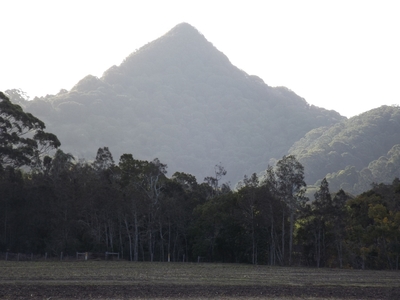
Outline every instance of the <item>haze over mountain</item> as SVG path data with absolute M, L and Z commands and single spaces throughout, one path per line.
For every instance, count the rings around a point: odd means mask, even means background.
M 210 43 L 191 25 L 182 22 L 162 37 L 144 46 L 130 55 L 118 66 L 112 66 L 99 78 L 89 75 L 82 79 L 69 91 L 63 90 L 58 94 L 35 99 L 21 104 L 29 111 L 46 123 L 47 130 L 57 135 L 62 144 L 62 149 L 80 158 L 93 159 L 99 147 L 108 146 L 117 162 L 122 153 L 132 153 L 136 159 L 152 159 L 156 157 L 168 165 L 169 176 L 176 171 L 191 173 L 201 182 L 205 176 L 213 175 L 215 165 L 221 162 L 228 172 L 226 178 L 234 184 L 245 175 L 264 170 L 276 159 L 280 159 L 294 143 L 311 130 L 323 126 L 330 126 L 346 119 L 339 113 L 310 105 L 303 99 L 287 88 L 283 87 L 272 88 L 256 76 L 252 76 L 232 65 L 227 57 Z
M 320 185 L 320 180 L 326 177 L 333 192 L 343 188 L 346 192 L 356 195 L 370 189 L 372 183 L 383 183 L 390 184 L 396 177 L 400 178 L 400 106 L 382 106 L 336 124 L 328 128 L 324 127 L 315 129 L 306 134 L 303 138 L 294 144 L 289 153 L 296 156 L 305 168 L 306 181 L 310 184 L 316 182 L 316 186 Z

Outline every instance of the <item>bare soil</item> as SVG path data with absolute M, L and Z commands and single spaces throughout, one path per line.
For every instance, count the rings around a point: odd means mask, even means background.
M 0 299 L 262 299 L 310 299 L 314 300 L 331 299 L 400 299 L 400 272 L 320 269 L 290 268 L 225 264 L 145 263 L 114 262 L 0 262 Z
M 155 299 L 159 298 L 176 299 L 187 299 L 191 298 L 200 299 L 263 298 L 268 298 L 277 299 L 281 298 L 294 299 L 367 299 L 400 299 L 400 292 L 399 288 L 378 288 L 374 287 L 370 288 L 350 287 L 352 288 L 313 286 L 308 287 L 290 286 L 276 286 L 272 287 L 254 286 L 229 286 L 187 285 L 104 285 L 52 285 L 30 284 L 28 285 L 0 285 L 0 298 L 3 299 L 114 299 Z

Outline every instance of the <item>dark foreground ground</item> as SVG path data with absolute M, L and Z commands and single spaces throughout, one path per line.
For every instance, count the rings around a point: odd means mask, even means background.
M 185 285 L 187 286 L 173 285 L 166 286 L 162 285 L 155 286 L 151 285 L 43 285 L 33 285 L 0 285 L 0 298 L 3 299 L 136 299 L 167 298 L 174 299 L 232 299 L 236 298 L 243 299 L 267 298 L 276 299 L 394 299 L 400 299 L 400 288 L 352 287 L 310 286 L 306 287 L 292 286 L 276 286 L 272 287 L 254 286 L 223 286 Z
M 292 268 L 226 264 L 152 263 L 110 262 L 8 262 L 0 261 L 0 299 L 193 299 L 269 299 L 290 300 L 307 299 L 311 300 L 334 299 L 400 299 L 400 271 L 374 271 Z

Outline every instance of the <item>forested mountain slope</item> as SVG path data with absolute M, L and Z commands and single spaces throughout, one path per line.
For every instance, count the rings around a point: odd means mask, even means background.
M 395 177 L 400 177 L 400 107 L 392 106 L 382 106 L 344 121 L 327 128 L 314 129 L 308 133 L 290 149 L 289 153 L 295 155 L 305 168 L 306 182 L 313 183 L 326 177 L 333 192 L 341 188 L 356 195 L 371 188 L 371 183 L 391 183 Z
M 62 90 L 58 95 L 51 95 L 23 103 L 24 108 L 45 122 L 49 131 L 57 135 L 62 143 L 63 150 L 81 158 L 93 159 L 99 147 L 108 146 L 116 159 L 124 153 L 132 153 L 137 159 L 152 159 L 156 157 L 168 165 L 169 174 L 180 170 L 195 175 L 200 181 L 213 172 L 215 164 L 221 163 L 228 172 L 226 178 L 234 184 L 246 174 L 265 170 L 272 159 L 280 159 L 294 143 L 312 129 L 335 124 L 345 118 L 336 112 L 313 106 L 287 88 L 282 87 L 272 88 L 255 76 L 251 76 L 231 64 L 228 58 L 211 44 L 192 25 L 181 23 L 158 39 L 144 46 L 130 55 L 118 66 L 112 66 L 99 78 L 90 75 L 82 79 L 70 91 Z

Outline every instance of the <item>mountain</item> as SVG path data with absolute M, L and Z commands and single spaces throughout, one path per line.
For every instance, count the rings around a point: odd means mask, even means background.
M 286 87 L 270 87 L 259 77 L 250 75 L 231 64 L 228 58 L 208 41 L 197 29 L 186 23 L 178 25 L 161 37 L 131 54 L 118 66 L 112 66 L 99 78 L 89 75 L 82 79 L 69 91 L 63 90 L 58 94 L 35 99 L 25 103 L 25 109 L 45 122 L 49 131 L 55 133 L 61 141 L 63 150 L 81 158 L 91 159 L 95 157 L 97 149 L 104 146 L 109 147 L 116 160 L 124 153 L 131 153 L 136 159 L 152 159 L 156 157 L 168 165 L 169 174 L 180 171 L 192 174 L 201 182 L 205 176 L 214 175 L 214 165 L 221 163 L 227 171 L 226 179 L 235 183 L 246 175 L 264 170 L 276 159 L 280 159 L 294 143 L 311 130 L 323 126 L 330 126 L 346 119 L 339 114 L 311 105 Z
M 395 177 L 400 177 L 400 106 L 382 106 L 336 124 L 328 128 L 321 127 L 308 132 L 304 137 L 294 144 L 289 153 L 295 155 L 305 168 L 306 181 L 318 185 L 320 180 L 326 177 L 332 191 L 336 191 L 341 188 L 355 195 L 370 189 L 372 183 L 391 183 Z

